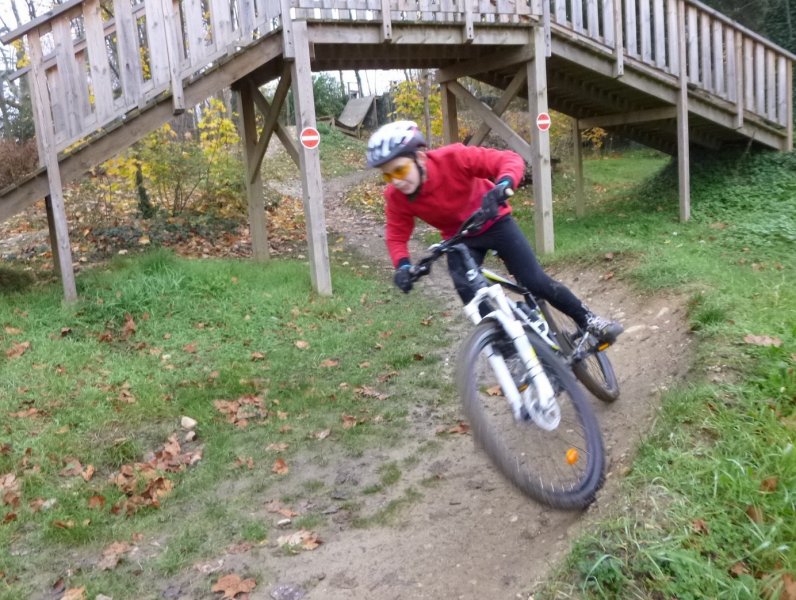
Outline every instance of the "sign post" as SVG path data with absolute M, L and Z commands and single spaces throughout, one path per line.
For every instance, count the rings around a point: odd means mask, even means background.
M 319 146 L 320 140 L 320 135 L 317 129 L 313 127 L 305 127 L 301 132 L 299 137 L 301 145 L 308 149 L 313 149 Z

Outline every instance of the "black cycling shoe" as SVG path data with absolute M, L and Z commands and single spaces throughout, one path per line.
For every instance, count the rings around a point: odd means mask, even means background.
M 597 339 L 600 343 L 609 344 L 613 344 L 621 333 L 624 331 L 624 328 L 619 322 L 604 318 L 594 314 L 590 313 L 587 317 L 586 331 Z

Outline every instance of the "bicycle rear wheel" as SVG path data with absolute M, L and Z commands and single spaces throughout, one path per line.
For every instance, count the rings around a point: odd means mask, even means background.
M 583 509 L 592 502 L 603 481 L 605 461 L 602 439 L 596 418 L 582 390 L 566 365 L 552 350 L 534 336 L 528 336 L 557 394 L 556 398 L 561 414 L 560 424 L 551 431 L 544 430 L 529 420 L 516 420 L 487 358 L 490 349 L 495 345 L 507 347 L 504 331 L 494 321 L 485 321 L 478 325 L 461 347 L 457 364 L 457 383 L 464 410 L 475 438 L 495 465 L 510 481 L 531 498 L 555 508 L 568 509 Z M 507 358 L 511 373 L 518 376 L 517 367 L 524 371 L 521 365 L 511 364 L 513 358 Z
M 619 385 L 612 365 L 605 351 L 595 351 L 589 353 L 584 359 L 573 362 L 572 368 L 575 375 L 593 395 L 602 401 L 608 403 L 614 402 L 620 395 Z M 566 354 L 571 355 L 574 349 L 574 341 L 580 334 L 580 330 L 574 321 L 568 316 L 554 308 L 545 302 L 540 302 L 540 307 L 552 330 L 556 333 L 557 339 Z

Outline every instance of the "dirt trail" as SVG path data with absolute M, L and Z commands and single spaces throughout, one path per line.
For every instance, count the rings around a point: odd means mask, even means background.
M 593 399 L 605 439 L 609 461 L 607 481 L 596 502 L 585 514 L 551 511 L 520 495 L 496 473 L 468 436 L 446 436 L 439 450 L 427 453 L 413 466 L 403 469 L 400 490 L 367 501 L 385 505 L 413 484 L 424 496 L 408 508 L 398 527 L 353 528 L 342 508 L 351 485 L 362 484 L 379 465 L 404 458 L 435 436 L 434 415 L 416 398 L 405 399 L 414 408 L 411 431 L 402 449 L 377 451 L 358 460 L 342 460 L 318 469 L 310 456 L 297 472 L 310 472 L 343 492 L 309 501 L 330 515 L 330 524 L 322 529 L 324 544 L 314 551 L 288 557 L 276 549 L 259 556 L 227 557 L 223 568 L 255 566 L 265 570 L 271 580 L 255 590 L 251 599 L 296 600 L 300 598 L 331 600 L 380 599 L 526 599 L 568 550 L 571 539 L 589 519 L 624 501 L 616 486 L 657 411 L 660 392 L 685 375 L 689 365 L 690 345 L 683 299 L 668 297 L 641 297 L 617 279 L 603 280 L 600 272 L 569 270 L 550 273 L 567 284 L 595 310 L 622 320 L 627 332 L 610 352 L 623 392 L 619 400 L 610 406 Z M 359 174 L 326 183 L 325 198 L 330 244 L 344 237 L 348 245 L 384 271 L 386 283 L 392 270 L 385 252 L 381 223 L 345 207 L 342 194 L 363 176 Z M 443 267 L 424 280 L 413 293 L 434 294 L 439 300 L 439 314 L 450 313 L 451 327 L 465 329 L 464 317 L 459 315 L 460 306 Z M 450 377 L 456 348 L 454 343 L 445 362 Z M 424 248 L 415 243 L 412 255 L 419 256 Z M 435 480 L 434 487 L 421 487 L 428 480 Z
M 294 459 L 291 468 L 305 478 L 292 483 L 294 490 L 268 490 L 269 497 L 253 502 L 252 511 L 272 525 L 268 544 L 242 553 L 220 556 L 170 580 L 153 582 L 159 598 L 189 600 L 219 597 L 208 590 L 207 574 L 260 573 L 250 600 L 294 600 L 527 599 L 569 549 L 571 539 L 589 520 L 625 502 L 617 487 L 638 443 L 648 431 L 658 409 L 660 392 L 685 376 L 690 363 L 690 344 L 683 298 L 640 296 L 617 279 L 604 280 L 601 272 L 569 269 L 550 273 L 567 284 L 596 311 L 620 319 L 627 331 L 610 351 L 623 393 L 618 401 L 608 406 L 593 398 L 608 452 L 608 479 L 597 500 L 586 513 L 559 512 L 541 506 L 517 493 L 475 448 L 470 435 L 436 436 L 438 424 L 455 420 L 459 407 L 439 408 L 419 397 L 404 398 L 410 411 L 410 426 L 401 448 L 377 449 L 362 458 L 305 456 Z M 324 193 L 330 246 L 343 244 L 360 255 L 389 284 L 392 269 L 384 247 L 382 223 L 357 213 L 342 203 L 343 193 L 369 174 L 358 173 L 327 182 Z M 301 499 L 299 509 L 322 512 L 329 520 L 317 529 L 324 543 L 317 549 L 289 556 L 275 544 L 280 516 L 264 510 L 265 501 L 291 491 Z M 464 336 L 467 326 L 444 268 L 440 268 L 419 284 L 413 294 L 431 294 L 438 300 L 437 318 L 447 319 L 456 340 Z M 398 526 L 355 528 L 345 504 L 350 501 L 363 502 L 371 513 L 401 499 L 411 488 L 423 495 L 398 515 Z M 419 455 L 419 460 L 401 463 L 401 481 L 380 494 L 362 495 L 365 485 L 377 482 L 379 466 Z M 445 376 L 452 377 L 456 343 L 443 358 Z M 300 485 L 309 480 L 325 482 L 322 492 L 310 494 Z M 417 453 L 429 441 L 439 444 L 431 451 Z M 415 241 L 412 256 L 420 256 L 424 248 Z M 300 196 L 299 189 L 280 190 Z

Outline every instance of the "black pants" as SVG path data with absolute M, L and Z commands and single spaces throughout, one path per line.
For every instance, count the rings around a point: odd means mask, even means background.
M 469 249 L 471 254 L 478 265 L 482 264 L 488 250 L 494 250 L 518 283 L 530 290 L 534 296 L 545 300 L 557 309 L 573 318 L 579 326 L 585 327 L 588 310 L 582 302 L 564 285 L 548 276 L 539 265 L 531 246 L 514 219 L 510 216 L 506 216 L 480 235 L 466 238 L 462 241 Z M 449 253 L 448 258 L 448 268 L 455 287 L 465 305 L 475 296 L 468 284 L 462 259 L 457 253 Z

